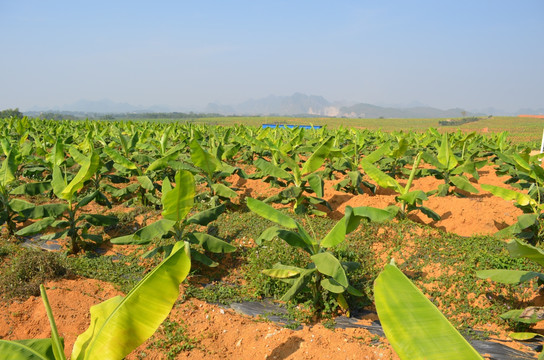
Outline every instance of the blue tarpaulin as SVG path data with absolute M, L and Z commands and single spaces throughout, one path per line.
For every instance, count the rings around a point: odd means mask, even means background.
M 283 128 L 296 128 L 298 127 L 306 129 L 318 129 L 322 128 L 322 126 L 316 125 L 300 125 L 280 124 L 262 124 L 262 128 L 278 128 L 276 127 Z

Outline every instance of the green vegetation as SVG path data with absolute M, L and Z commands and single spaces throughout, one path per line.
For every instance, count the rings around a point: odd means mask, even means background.
M 457 132 L 437 131 L 437 120 L 378 120 L 384 131 L 367 130 L 378 123 L 370 119 L 311 119 L 314 124 L 326 123 L 330 126 L 318 130 L 261 128 L 244 125 L 210 126 L 201 118 L 186 122 L 164 121 L 56 121 L 13 117 L 3 119 L 0 131 L 0 221 L 4 225 L 0 245 L 0 289 L 7 298 L 33 295 L 41 282 L 70 273 L 114 282 L 125 291 L 158 273 L 157 259 L 141 259 L 162 252 L 167 260 L 183 256 L 183 271 L 176 274 L 172 288 L 186 277 L 189 254 L 194 266 L 184 296 L 219 303 L 271 297 L 289 303 L 291 318 L 302 319 L 305 311 L 332 322 L 334 315 L 371 306 L 378 297 L 372 284 L 392 257 L 412 282 L 426 293 L 456 328 L 504 321 L 496 315 L 517 308 L 538 285 L 528 281 L 515 287 L 477 280 L 476 272 L 489 269 L 514 270 L 541 279 L 538 266 L 521 257 L 510 258 L 501 239 L 491 236 L 465 238 L 413 223 L 406 214 L 418 210 L 437 222 L 439 215 L 422 203 L 432 196 L 472 196 L 481 166 L 490 165 L 517 191 L 483 185 L 484 190 L 513 201 L 526 212 L 507 233 L 518 238 L 520 246 L 532 246 L 541 253 L 544 175 L 537 156 L 530 156 L 530 144 L 510 143 L 505 132 L 496 133 L 505 118 L 479 119 L 477 127 L 489 126 L 489 136 L 480 131 L 466 132 L 477 123 L 464 123 Z M 378 190 L 394 190 L 397 204 L 383 208 L 357 207 L 333 208 L 326 199 L 325 179 L 335 179 L 339 191 L 366 197 Z M 197 345 L 171 319 L 164 324 L 154 345 L 167 351 L 170 358 Z M 58 242 L 66 247 L 59 253 L 47 254 L 20 248 L 15 244 L 37 240 Z M 119 246 L 131 243 L 134 255 L 98 256 L 100 246 Z M 444 180 L 437 188 L 426 192 L 412 188 L 413 180 L 428 176 Z M 168 304 L 144 335 L 151 336 L 177 299 L 177 291 L 168 291 Z M 239 121 L 257 125 L 271 118 L 218 118 L 215 122 Z M 75 351 L 92 352 L 94 334 L 86 333 L 89 347 L 78 342 Z M 265 186 L 262 194 L 243 185 L 252 179 Z M 63 344 L 53 336 L 53 341 L 39 344 L 58 352 Z M 279 211 L 265 202 L 277 202 L 292 205 Z M 489 305 L 485 310 L 477 306 L 477 299 Z M 133 343 L 114 356 L 124 356 Z M 294 119 L 293 123 L 308 123 L 308 119 Z M 115 339 L 119 334 L 99 335 Z M 515 326 L 513 316 L 508 323 Z

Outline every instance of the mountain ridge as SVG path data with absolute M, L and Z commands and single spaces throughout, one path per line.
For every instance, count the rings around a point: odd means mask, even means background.
M 319 95 L 308 95 L 297 92 L 289 96 L 282 96 L 270 95 L 266 97 L 246 100 L 237 104 L 227 104 L 213 103 L 200 107 L 174 107 L 163 105 L 137 106 L 124 102 L 115 102 L 109 99 L 93 100 L 79 100 L 73 103 L 51 109 L 39 109 L 35 107 L 29 111 L 80 112 L 109 114 L 116 113 L 150 113 L 180 111 L 184 112 L 209 113 L 222 115 L 251 116 L 309 116 L 359 118 L 451 118 L 468 116 L 495 115 L 544 114 L 544 108 L 532 109 L 521 109 L 516 112 L 507 112 L 491 107 L 480 109 L 467 110 L 460 108 L 453 108 L 444 110 L 428 106 L 416 100 L 407 105 L 391 104 L 375 105 L 363 102 L 332 102 Z

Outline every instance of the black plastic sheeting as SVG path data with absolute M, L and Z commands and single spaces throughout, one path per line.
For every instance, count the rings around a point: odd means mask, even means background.
M 488 359 L 501 360 L 525 360 L 534 359 L 538 356 L 534 353 L 542 351 L 542 341 L 520 342 L 528 347 L 528 353 L 513 349 L 503 344 L 515 340 L 504 340 L 489 338 L 485 340 L 475 339 L 467 334 L 466 338 L 477 351 Z M 287 310 L 280 305 L 270 300 L 265 300 L 261 302 L 254 302 L 232 303 L 229 307 L 239 313 L 251 316 L 261 316 L 271 321 L 280 325 L 292 328 L 295 323 L 293 320 L 289 319 Z M 370 326 L 360 323 L 362 316 L 373 313 L 366 311 L 354 314 L 351 318 L 343 316 L 335 317 L 335 328 L 363 328 L 373 334 L 381 337 L 385 337 L 382 326 L 379 321 L 373 321 Z M 294 330 L 302 329 L 301 325 Z M 475 332 L 476 336 L 479 333 Z
M 49 251 L 60 251 L 62 247 L 59 242 L 54 240 L 48 241 L 41 239 L 41 234 L 33 237 L 27 237 L 21 245 L 22 247 L 33 248 Z

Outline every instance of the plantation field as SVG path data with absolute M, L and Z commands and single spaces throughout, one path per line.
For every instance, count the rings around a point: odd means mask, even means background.
M 424 322 L 429 338 L 449 323 L 466 335 L 481 354 L 490 357 L 477 340 L 495 343 L 504 358 L 536 358 L 533 349 L 508 337 L 511 332 L 544 333 L 544 322 L 524 310 L 537 314 L 543 302 L 538 281 L 544 258 L 541 248 L 544 171 L 533 147 L 522 144 L 527 133 L 518 132 L 514 139 L 502 131 L 517 132 L 506 117 L 487 119 L 454 128 L 429 129 L 432 125 L 401 132 L 388 119 L 379 119 L 381 131 L 368 131 L 379 123 L 364 119 L 345 119 L 320 130 L 266 129 L 244 125 L 216 126 L 201 123 L 54 121 L 27 119 L 2 119 L 0 184 L 2 235 L 0 242 L 0 340 L 48 338 L 52 335 L 38 285 L 44 283 L 67 357 L 96 314 L 89 316 L 90 307 L 118 295 L 148 299 L 143 308 L 165 308 L 144 321 L 158 321 L 148 340 L 129 349 L 127 358 L 266 359 L 380 359 L 415 358 L 402 352 L 403 344 L 426 339 L 403 334 L 389 341 L 390 331 Z M 87 345 L 90 352 L 101 333 L 113 343 L 100 343 L 100 348 L 123 348 L 114 324 L 106 323 Z M 450 350 L 460 358 L 477 358 L 471 347 L 451 340 L 437 345 L 442 354 Z M 239 313 L 251 303 L 280 304 L 255 316 Z M 127 313 L 129 323 L 143 315 L 125 302 L 106 314 Z M 401 305 L 395 303 L 396 294 L 413 289 L 412 284 L 422 291 L 421 298 L 403 295 Z M 448 319 L 433 317 L 433 303 Z M 426 309 L 414 319 L 411 304 Z M 216 118 L 206 122 L 236 121 L 238 118 Z M 375 331 L 379 319 L 387 335 Z M 273 322 L 281 314 L 287 327 Z M 368 123 L 347 128 L 346 122 Z M 262 118 L 241 118 L 256 124 Z M 310 119 L 291 120 L 307 124 Z M 44 246 L 55 251 L 35 250 Z
M 307 118 L 262 116 L 256 117 L 240 117 L 220 117 L 195 119 L 194 123 L 231 126 L 237 124 L 253 126 L 259 126 L 270 123 L 325 126 L 333 128 L 342 126 L 373 130 L 380 130 L 389 132 L 407 130 L 422 132 L 431 127 L 437 128 L 440 132 L 445 131 L 450 132 L 459 129 L 466 132 L 472 132 L 496 134 L 505 131 L 509 133 L 509 140 L 515 143 L 533 142 L 538 148 L 542 139 L 542 132 L 544 125 L 544 119 L 502 116 L 482 117 L 477 121 L 453 127 L 445 126 L 440 126 L 439 122 L 447 119 L 390 119 L 350 118 Z

